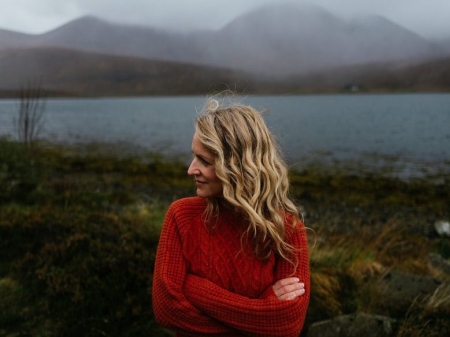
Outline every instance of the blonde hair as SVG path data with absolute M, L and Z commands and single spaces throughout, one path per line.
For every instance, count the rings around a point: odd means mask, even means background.
M 278 144 L 262 118 L 261 113 L 249 106 L 238 104 L 223 106 L 217 99 L 209 99 L 203 110 L 196 119 L 195 127 L 198 138 L 205 147 L 214 154 L 216 174 L 223 186 L 223 197 L 229 205 L 241 213 L 248 222 L 248 227 L 244 234 L 253 242 L 254 252 L 256 257 L 263 260 L 268 259 L 273 250 L 296 267 L 298 262 L 294 253 L 295 248 L 286 242 L 287 229 L 285 223 L 290 224 L 289 228 L 293 229 L 299 220 L 299 211 L 289 195 L 289 183 L 287 166 L 282 158 Z M 208 217 L 218 212 L 219 198 L 208 198 L 208 204 L 206 213 Z

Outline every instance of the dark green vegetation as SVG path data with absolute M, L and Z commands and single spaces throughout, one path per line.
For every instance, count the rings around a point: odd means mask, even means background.
M 170 201 L 194 193 L 194 187 L 186 172 L 186 164 L 151 154 L 137 158 L 120 155 L 95 144 L 83 150 L 40 143 L 31 148 L 7 139 L 0 139 L 0 323 L 0 336 L 163 336 L 167 334 L 155 324 L 151 304 L 152 272 L 161 223 Z M 305 209 L 305 224 L 314 230 L 309 236 L 311 242 L 312 298 L 306 325 L 341 314 L 359 312 L 395 315 L 401 322 L 397 336 L 423 336 L 423 329 L 432 332 L 449 330 L 450 293 L 444 293 L 420 308 L 413 305 L 406 311 L 389 312 L 373 287 L 381 274 L 390 269 L 444 278 L 428 267 L 428 253 L 436 252 L 446 259 L 450 257 L 450 239 L 440 238 L 432 231 L 433 221 L 440 219 L 450 219 L 448 185 L 450 177 L 444 174 L 438 179 L 417 179 L 406 182 L 375 173 L 347 174 L 336 169 L 305 167 L 291 174 L 294 196 Z

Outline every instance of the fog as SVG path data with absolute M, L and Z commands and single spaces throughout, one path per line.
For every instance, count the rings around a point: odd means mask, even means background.
M 33 34 L 38 34 L 46 32 L 77 18 L 86 15 L 91 15 L 114 22 L 137 25 L 156 26 L 176 30 L 219 29 L 241 14 L 262 5 L 276 2 L 272 0 L 228 0 L 227 2 L 210 0 L 127 0 L 63 0 L 0 0 L 2 11 L 0 11 L 0 28 L 15 31 Z M 402 26 L 427 38 L 435 39 L 450 38 L 450 1 L 446 0 L 376 0 L 314 0 L 313 3 L 320 6 L 336 15 L 347 17 L 363 14 L 375 14 L 380 15 Z M 295 1 L 279 0 L 275 3 L 285 2 L 300 3 L 305 1 Z

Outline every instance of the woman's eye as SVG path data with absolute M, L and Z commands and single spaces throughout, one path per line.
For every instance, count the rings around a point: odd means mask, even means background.
M 210 165 L 212 164 L 210 163 L 203 158 L 200 158 L 201 162 L 204 164 L 209 166 Z
M 194 154 L 193 155 L 194 160 L 196 157 L 203 165 L 208 166 L 212 165 L 212 163 L 211 163 L 202 157 L 200 156 L 198 156 Z

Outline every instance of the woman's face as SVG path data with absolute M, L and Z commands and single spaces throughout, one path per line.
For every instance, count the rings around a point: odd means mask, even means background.
M 192 144 L 193 159 L 188 169 L 188 174 L 195 178 L 197 189 L 196 191 L 198 196 L 203 198 L 210 197 L 223 196 L 223 187 L 221 182 L 216 175 L 215 166 L 214 167 L 215 158 L 213 154 L 205 148 L 198 138 L 196 132 L 193 137 Z

